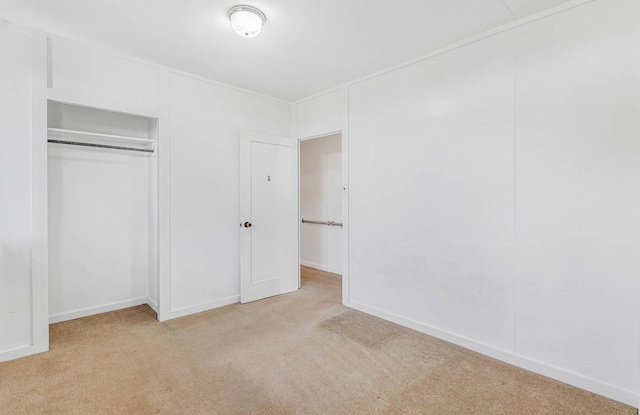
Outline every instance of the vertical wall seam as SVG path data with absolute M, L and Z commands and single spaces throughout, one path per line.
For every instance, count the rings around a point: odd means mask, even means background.
M 346 216 L 347 220 L 346 235 L 347 245 L 346 249 L 347 253 L 347 287 L 348 289 L 347 298 L 350 303 L 352 300 L 351 294 L 352 294 L 351 251 L 351 244 L 350 231 L 351 227 L 350 190 L 351 175 L 350 172 L 351 165 L 350 160 L 351 156 L 350 149 L 350 89 L 347 85 L 343 90 L 344 95 L 345 107 L 343 115 L 345 118 L 343 121 L 343 132 L 342 136 L 343 144 L 343 151 L 346 150 L 346 182 L 345 184 L 347 189 L 346 196 L 347 200 L 346 202 L 347 212 Z M 344 131 L 346 131 L 346 143 L 345 140 L 345 136 Z M 343 156 L 343 162 L 345 159 Z
M 518 18 L 513 11 L 507 2 L 507 0 L 502 0 L 503 3 L 507 9 L 514 20 L 514 21 L 519 19 Z
M 33 34 L 29 33 L 29 67 L 30 71 L 29 90 L 29 105 L 30 117 L 29 130 L 30 140 L 29 144 L 30 158 L 30 183 L 31 187 L 30 200 L 31 215 L 29 224 L 30 226 L 30 237 L 29 264 L 28 264 L 30 279 L 29 309 L 31 314 L 30 323 L 30 335 L 29 346 L 32 347 L 36 346 L 35 332 L 37 325 L 36 319 L 38 317 L 35 312 L 34 289 L 38 284 L 34 269 L 38 267 L 35 264 L 36 259 L 34 253 L 36 225 L 34 203 L 35 196 L 34 183 L 36 176 L 37 163 L 35 163 L 36 151 L 34 151 L 34 142 L 37 138 L 34 129 L 34 113 L 36 113 L 37 100 L 40 98 L 40 94 L 36 97 L 34 91 L 39 90 L 36 85 L 37 81 L 37 71 L 34 70 L 34 55 L 37 51 L 33 44 L 39 40 L 34 38 Z M 49 39 L 46 39 L 47 45 L 47 55 L 46 59 L 47 63 L 47 86 L 49 82 L 48 75 L 51 67 L 48 64 L 50 57 Z M 48 159 L 44 166 L 48 169 Z M 47 318 L 49 313 L 47 311 Z
M 513 272 L 512 276 L 513 280 L 513 352 L 517 355 L 517 298 L 516 294 L 517 286 L 517 268 L 516 263 L 517 241 L 516 237 L 517 223 L 516 215 L 517 211 L 516 207 L 517 203 L 517 199 L 516 195 L 517 189 L 516 182 L 517 184 L 517 32 L 518 28 L 514 28 L 513 33 L 513 112 L 513 167 L 514 171 L 513 182 L 513 254 Z

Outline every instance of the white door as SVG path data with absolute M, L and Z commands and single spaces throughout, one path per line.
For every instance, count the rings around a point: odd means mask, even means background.
M 297 290 L 299 269 L 298 258 L 298 141 L 293 139 L 269 136 L 257 133 L 243 133 L 241 141 L 241 302 L 244 303 Z

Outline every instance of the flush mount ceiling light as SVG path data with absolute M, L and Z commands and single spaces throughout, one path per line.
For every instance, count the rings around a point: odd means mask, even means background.
M 238 5 L 229 10 L 228 14 L 233 30 L 239 35 L 243 37 L 255 37 L 261 32 L 263 24 L 266 20 L 264 13 L 255 7 L 243 5 Z

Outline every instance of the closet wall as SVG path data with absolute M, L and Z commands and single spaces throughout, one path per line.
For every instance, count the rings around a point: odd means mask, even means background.
M 155 154 L 151 153 L 50 143 L 48 163 L 49 215 L 49 298 L 50 321 L 55 322 L 149 302 L 154 306 L 157 302 L 157 273 L 151 263 L 157 262 L 157 243 L 152 236 L 157 236 L 157 219 L 154 215 L 157 203 L 157 192 L 154 188 L 157 165 Z M 136 138 L 155 141 L 156 120 L 142 117 L 57 103 L 50 100 L 48 107 L 48 124 L 51 138 L 63 140 L 72 140 L 119 146 L 141 146 L 116 137 L 84 136 L 69 131 L 107 134 L 111 136 Z
M 158 300 L 158 223 L 157 154 L 103 148 L 74 146 L 50 143 L 48 147 L 49 231 L 49 303 L 50 321 L 55 322 L 139 304 L 148 303 L 157 310 Z M 158 68 L 93 50 L 82 45 L 59 38 L 48 38 L 47 43 L 47 85 L 49 138 L 128 147 L 155 147 L 158 139 L 159 87 Z

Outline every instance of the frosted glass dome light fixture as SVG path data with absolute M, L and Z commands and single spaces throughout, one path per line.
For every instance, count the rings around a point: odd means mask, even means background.
M 237 34 L 243 37 L 255 37 L 260 34 L 263 25 L 266 21 L 266 17 L 262 11 L 254 7 L 245 5 L 239 5 L 229 9 L 228 16 L 233 29 Z

